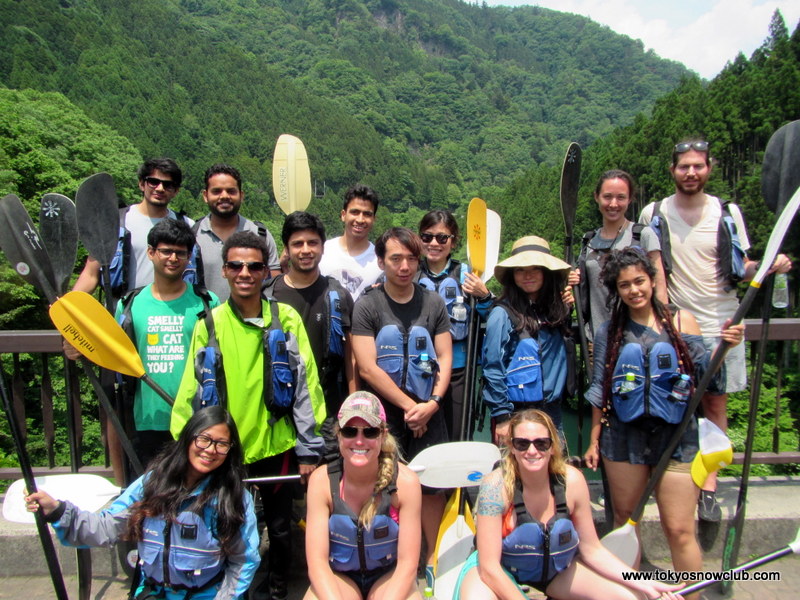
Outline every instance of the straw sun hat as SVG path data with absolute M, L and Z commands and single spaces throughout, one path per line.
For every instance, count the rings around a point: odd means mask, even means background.
M 526 236 L 514 242 L 510 257 L 502 261 L 495 266 L 494 273 L 496 279 L 502 282 L 507 270 L 519 267 L 526 267 L 537 266 L 554 272 L 563 271 L 565 276 L 571 268 L 569 264 L 551 254 L 549 245 L 547 241 L 537 236 Z

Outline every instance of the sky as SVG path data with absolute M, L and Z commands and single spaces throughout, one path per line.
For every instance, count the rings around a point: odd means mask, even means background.
M 597 22 L 608 26 L 616 32 L 642 41 L 646 49 L 651 49 L 659 56 L 681 62 L 704 78 L 711 79 L 720 72 L 728 61 L 732 61 L 741 50 L 748 59 L 753 51 L 760 46 L 768 35 L 770 18 L 777 8 L 781 11 L 790 36 L 800 20 L 800 1 L 796 0 L 535 0 L 486 0 L 488 5 L 516 6 L 528 4 L 586 16 Z

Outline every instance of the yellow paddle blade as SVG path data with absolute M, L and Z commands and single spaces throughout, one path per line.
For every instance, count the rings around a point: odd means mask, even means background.
M 468 206 L 467 219 L 467 254 L 469 263 L 472 271 L 478 276 L 482 276 L 486 269 L 487 231 L 486 223 L 487 219 L 487 211 L 486 204 L 481 198 L 473 198 Z
M 273 159 L 273 189 L 278 205 L 285 214 L 305 210 L 311 201 L 311 185 L 310 170 L 306 150 L 301 140 L 289 134 L 281 134 L 276 144 Z
M 107 369 L 138 378 L 145 375 L 143 364 L 131 340 L 112 316 L 96 299 L 84 292 L 73 291 L 64 295 L 51 305 L 49 312 L 52 322 L 61 333 L 78 351 L 95 364 Z

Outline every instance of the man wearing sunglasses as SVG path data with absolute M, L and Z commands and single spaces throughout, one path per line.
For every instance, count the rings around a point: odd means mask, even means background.
M 217 384 L 224 378 L 224 389 L 220 390 L 223 402 L 238 426 L 249 475 L 254 477 L 300 473 L 305 479 L 321 460 L 324 450 L 321 427 L 325 417 L 325 403 L 310 342 L 300 315 L 290 305 L 262 298 L 262 284 L 269 276 L 268 264 L 269 252 L 263 238 L 252 232 L 242 231 L 231 235 L 222 246 L 223 276 L 229 285 L 230 298 L 211 312 L 217 348 L 222 358 L 216 372 Z M 287 595 L 287 577 L 291 562 L 291 514 L 295 488 L 285 483 L 281 485 L 259 485 L 270 544 L 269 561 L 262 561 L 267 575 L 250 596 L 256 599 L 283 600 Z M 194 397 L 200 388 L 193 363 L 187 363 L 173 408 L 170 429 L 176 438 L 192 414 Z M 199 320 L 194 329 L 189 355 L 196 356 L 199 349 L 209 345 L 209 330 L 204 320 Z
M 221 252 L 223 244 L 233 233 L 240 231 L 251 231 L 264 239 L 268 249 L 268 263 L 272 277 L 280 273 L 279 257 L 275 241 L 272 235 L 262 223 L 245 218 L 238 213 L 244 201 L 241 176 L 237 168 L 224 164 L 215 164 L 207 169 L 204 176 L 205 187 L 201 193 L 210 213 L 195 223 L 193 228 L 199 248 L 199 255 L 196 261 L 199 282 L 218 295 L 223 302 L 229 295 L 229 286 L 222 274 L 222 263 Z
M 648 224 L 656 231 L 661 243 L 661 257 L 667 280 L 669 300 L 679 308 L 687 310 L 696 317 L 707 348 L 712 352 L 721 339 L 721 332 L 738 307 L 736 284 L 740 281 L 749 281 L 755 274 L 758 265 L 745 254 L 750 246 L 744 221 L 738 206 L 705 193 L 705 187 L 712 172 L 712 162 L 707 141 L 694 138 L 679 142 L 674 146 L 670 171 L 675 183 L 675 194 L 663 200 L 646 205 L 640 217 L 640 222 Z M 741 344 L 728 350 L 724 363 L 725 375 L 720 389 L 707 391 L 703 398 L 703 409 L 705 416 L 725 431 L 727 427 L 726 405 L 728 393 L 746 389 L 745 345 Z M 699 519 L 713 522 L 721 520 L 721 510 L 715 499 L 716 475 L 712 474 L 706 481 L 699 498 L 698 515 Z M 772 271 L 788 272 L 792 266 L 790 260 L 782 254 L 776 258 Z
M 156 158 L 147 161 L 141 165 L 138 171 L 138 184 L 142 194 L 142 200 L 138 203 L 120 209 L 120 230 L 122 234 L 119 241 L 117 251 L 110 268 L 112 279 L 112 292 L 115 298 L 119 298 L 127 291 L 153 282 L 153 264 L 147 257 L 147 235 L 152 227 L 165 218 L 177 219 L 178 215 L 168 206 L 180 189 L 182 178 L 182 171 L 171 158 Z M 93 293 L 100 282 L 100 263 L 90 256 L 73 289 Z M 182 215 L 181 219 L 191 226 L 194 221 Z
M 368 186 L 356 185 L 347 190 L 340 218 L 344 224 L 344 235 L 325 242 L 323 259 L 320 264 L 320 270 L 323 275 L 332 276 L 346 288 L 355 300 L 368 288 L 374 284 L 382 273 L 378 264 L 374 244 L 368 240 L 374 225 L 379 202 L 378 194 Z

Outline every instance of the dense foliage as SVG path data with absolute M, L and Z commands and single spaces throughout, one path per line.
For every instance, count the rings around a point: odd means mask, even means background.
M 750 59 L 739 54 L 714 81 L 704 82 L 679 65 L 644 52 L 641 44 L 583 18 L 535 7 L 495 8 L 447 0 L 0 0 L 0 154 L 0 194 L 17 193 L 34 216 L 41 193 L 60 192 L 72 197 L 81 179 L 102 169 L 113 174 L 121 201 L 132 202 L 138 195 L 133 171 L 144 156 L 166 155 L 176 158 L 188 176 L 175 204 L 195 217 L 205 212 L 199 198 L 202 171 L 216 161 L 237 165 L 245 176 L 246 215 L 262 220 L 277 234 L 283 218 L 271 195 L 271 152 L 278 134 L 289 131 L 305 140 L 316 191 L 311 207 L 337 235 L 342 191 L 357 180 L 376 187 L 384 200 L 375 231 L 397 224 L 414 225 L 428 208 L 450 208 L 463 220 L 467 200 L 478 194 L 503 216 L 503 242 L 506 250 L 514 239 L 533 232 L 550 239 L 557 252 L 563 246 L 563 227 L 558 200 L 560 165 L 569 140 L 584 145 L 584 166 L 576 233 L 598 225 L 591 191 L 599 174 L 610 167 L 628 169 L 640 183 L 640 200 L 649 201 L 669 194 L 672 187 L 667 168 L 672 143 L 687 135 L 706 135 L 717 160 L 709 191 L 737 201 L 744 210 L 757 257 L 767 239 L 773 219 L 760 198 L 760 163 L 767 140 L 776 127 L 800 115 L 800 29 L 790 36 L 778 12 L 769 27 L 769 37 Z M 0 328 L 43 327 L 45 322 L 42 300 L 0 262 Z M 23 356 L 28 393 L 34 399 L 37 364 Z M 785 387 L 785 407 L 797 411 L 798 385 L 791 379 Z M 779 423 L 789 446 L 798 444 L 786 409 Z M 767 373 L 765 399 L 773 392 L 775 378 Z M 8 440 L 0 438 L 1 453 L 9 451 Z M 788 247 L 796 254 L 797 235 Z

